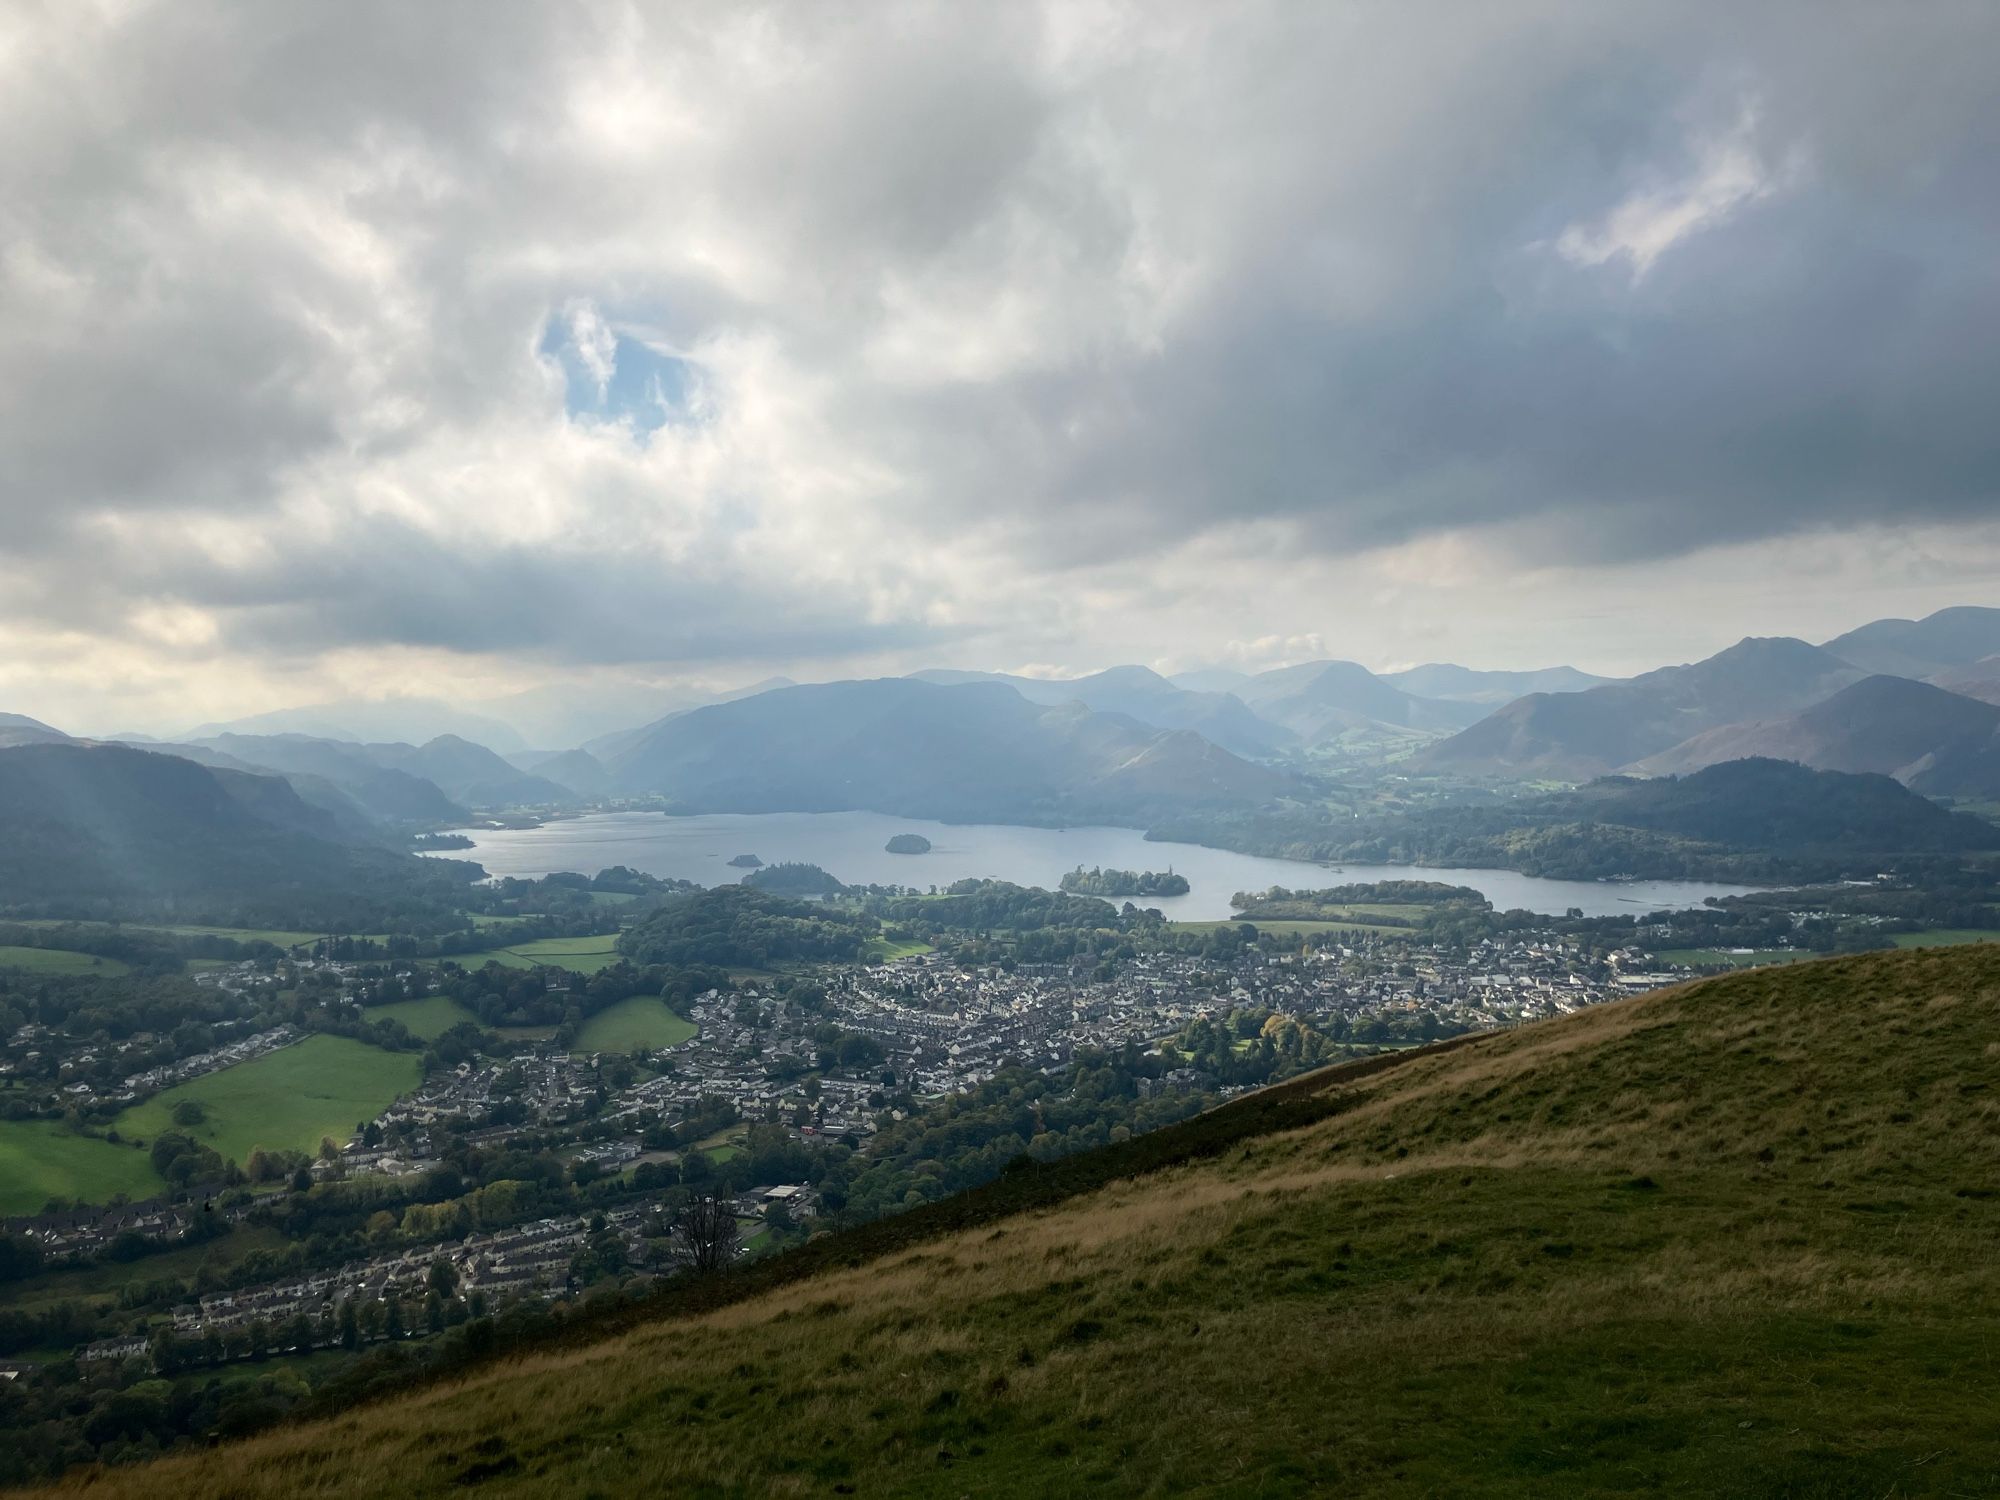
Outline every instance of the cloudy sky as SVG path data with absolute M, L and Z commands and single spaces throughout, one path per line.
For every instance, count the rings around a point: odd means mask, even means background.
M 1434 659 L 1627 671 L 1703 655 L 1747 633 L 1828 636 L 1870 617 L 1999 600 L 2000 16 L 1989 5 L 1382 4 L 584 5 L 17 0 L 0 15 L 0 705 L 83 729 L 150 728 L 388 688 L 479 699 L 544 682 L 726 682 L 968 665 L 1052 671 L 1347 656 L 1381 668 Z

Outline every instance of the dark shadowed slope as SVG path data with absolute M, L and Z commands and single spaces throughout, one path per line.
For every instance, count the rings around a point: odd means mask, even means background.
M 1937 794 L 1989 795 L 2000 788 L 2000 707 L 1911 679 L 1877 674 L 1796 715 L 1771 722 L 1728 726 L 1713 730 L 1639 763 L 1633 771 L 1643 775 L 1676 774 L 1747 756 L 1772 757 L 1823 769 L 1891 775 L 1922 791 Z
M 290 775 L 318 777 L 332 784 L 380 820 L 393 823 L 435 824 L 462 821 L 466 811 L 433 782 L 409 771 L 383 766 L 359 744 L 295 734 L 261 735 L 224 734 L 195 743 L 193 749 L 226 757 L 230 763 Z
M 637 1494 L 945 1496 L 972 1494 L 1414 1495 L 1972 1495 L 2000 1490 L 1999 1283 L 1989 1269 L 2000 1222 L 1991 1158 L 2000 1140 L 2000 948 L 1863 957 L 1745 974 L 1601 1007 L 1376 1071 L 1350 1069 L 1295 1083 L 1272 1132 L 1231 1140 L 1226 1111 L 1044 1171 L 1078 1195 L 996 1219 L 977 1205 L 1034 1201 L 1035 1174 L 994 1184 L 983 1200 L 919 1211 L 931 1238 L 824 1240 L 799 1254 L 817 1273 L 704 1312 L 690 1311 L 316 1424 L 97 1478 L 90 1492 L 110 1499 L 269 1500 L 351 1495 L 540 1497 Z
M 264 917 L 263 925 L 358 925 L 358 918 L 387 913 L 401 901 L 416 909 L 443 903 L 468 866 L 418 860 L 385 849 L 342 842 L 343 830 L 332 814 L 306 803 L 283 779 L 203 766 L 178 757 L 119 746 L 31 745 L 0 751 L 0 907 L 19 913 L 59 915 L 177 914 L 185 920 Z

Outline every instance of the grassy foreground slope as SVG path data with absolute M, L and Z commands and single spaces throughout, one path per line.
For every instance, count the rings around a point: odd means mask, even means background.
M 1194 1493 L 1919 1495 L 2000 1491 L 2000 1275 L 2000 950 L 1967 946 L 1752 971 L 1593 1010 L 1333 1083 L 1338 1111 L 1303 1128 L 1251 1138 L 1223 1153 L 825 1273 L 698 1316 L 646 1324 L 592 1346 L 545 1352 L 372 1408 L 155 1466 L 95 1476 L 95 1495 L 221 1497 L 369 1494 L 691 1495 Z

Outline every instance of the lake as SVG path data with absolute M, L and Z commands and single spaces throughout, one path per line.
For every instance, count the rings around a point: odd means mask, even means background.
M 1065 872 L 1078 866 L 1179 872 L 1191 883 L 1189 895 L 1143 901 L 1176 921 L 1230 919 L 1232 894 L 1280 885 L 1299 890 L 1393 879 L 1434 879 L 1477 888 L 1500 910 L 1524 909 L 1557 916 L 1574 907 L 1594 916 L 1699 906 L 1706 898 L 1746 893 L 1753 888 L 1686 881 L 1591 882 L 1544 879 L 1502 870 L 1344 864 L 1337 867 L 1216 850 L 1190 844 L 1147 842 L 1138 830 L 1109 827 L 1036 828 L 999 825 L 952 825 L 865 812 L 678 816 L 631 812 L 587 815 L 524 829 L 463 829 L 475 847 L 439 854 L 478 861 L 493 876 L 537 877 L 560 870 L 593 874 L 614 865 L 712 886 L 739 880 L 745 872 L 727 865 L 736 854 L 754 854 L 767 864 L 790 861 L 816 864 L 848 884 L 899 884 L 924 889 L 973 876 L 1054 889 Z M 925 855 L 891 855 L 883 846 L 896 833 L 920 833 L 934 845 Z

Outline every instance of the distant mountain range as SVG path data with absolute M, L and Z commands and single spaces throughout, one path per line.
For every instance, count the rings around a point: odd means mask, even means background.
M 1820 769 L 1883 771 L 1928 794 L 1986 796 L 1996 784 L 1986 707 L 2000 702 L 2000 610 L 1966 607 L 1943 610 L 1921 621 L 1881 620 L 1816 647 L 1792 638 L 1751 638 L 1700 663 L 1668 668 L 1578 693 L 1527 695 L 1411 759 L 1416 770 L 1463 775 L 1581 780 L 1619 770 L 1640 775 L 1670 774 L 1754 754 L 1794 760 Z
M 377 700 L 349 699 L 298 708 L 279 709 L 226 722 L 202 724 L 176 737 L 180 742 L 198 742 L 229 734 L 264 736 L 290 734 L 343 741 L 424 743 L 442 736 L 460 737 L 502 752 L 529 748 L 517 729 L 495 717 L 467 711 L 437 699 L 405 696 Z
M 1536 693 L 1514 701 L 1455 736 L 1421 752 L 1412 763 L 1424 771 L 1470 774 L 1523 774 L 1578 781 L 1616 771 L 1710 729 L 1752 717 L 1797 710 L 1826 698 L 1865 674 L 1825 649 L 1783 637 L 1748 639 L 1702 662 L 1660 669 L 1626 681 L 1568 694 Z
M 688 810 L 733 812 L 869 810 L 958 821 L 1140 821 L 1164 808 L 1246 806 L 1264 801 L 1293 788 L 1289 776 L 1238 757 L 1191 730 L 1162 729 L 1070 700 L 1051 706 L 1031 702 L 1007 682 L 983 681 L 949 684 L 902 678 L 796 686 L 666 717 L 607 755 L 606 766 L 614 791 L 663 794 Z
M 1747 757 L 1793 760 L 1816 769 L 1887 774 L 1932 797 L 2000 797 L 2000 609 L 1962 606 L 1915 620 L 1878 620 L 1817 646 L 1791 637 L 1750 638 L 1701 661 L 1610 681 L 1567 666 L 1500 672 L 1437 662 L 1379 675 L 1352 661 L 1324 659 L 1253 673 L 1214 668 L 1168 676 L 1131 664 L 1068 680 L 938 668 L 904 678 L 798 685 L 779 677 L 732 690 L 629 688 L 591 679 L 463 705 L 410 696 L 331 702 L 204 727 L 175 742 L 133 740 L 219 771 L 279 775 L 337 836 L 358 840 L 462 822 L 481 810 L 572 806 L 605 798 L 662 798 L 679 807 L 748 811 L 860 808 L 960 819 L 1147 822 L 1259 806 L 1301 791 L 1296 776 L 1394 763 L 1399 774 L 1445 780 L 1584 782 L 1607 775 L 1676 775 Z M 69 742 L 60 729 L 25 716 L 0 713 L 0 747 Z M 606 725 L 647 710 L 652 716 L 563 748 L 535 740 L 579 724 Z
M 1451 664 L 1429 664 L 1381 675 L 1383 680 L 1418 698 L 1498 705 L 1532 693 L 1578 693 L 1619 680 L 1586 673 L 1569 666 L 1523 671 L 1478 671 Z

